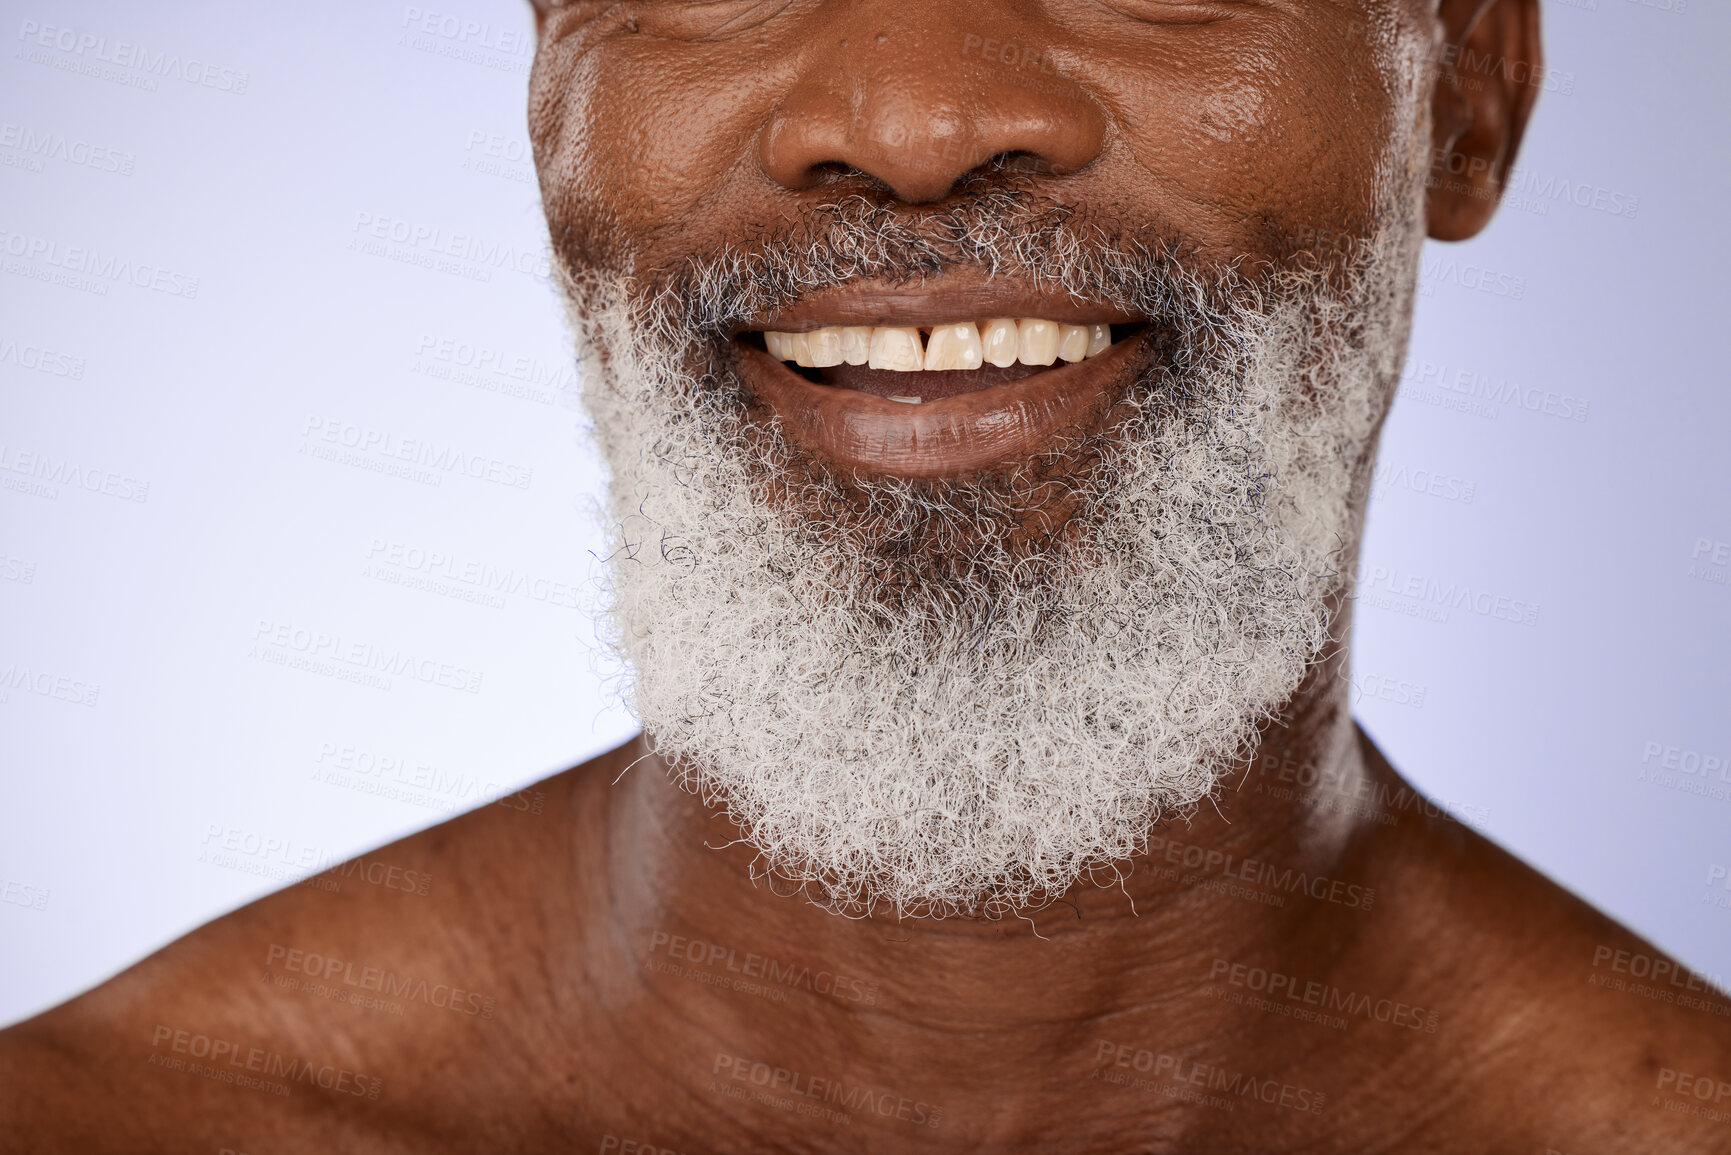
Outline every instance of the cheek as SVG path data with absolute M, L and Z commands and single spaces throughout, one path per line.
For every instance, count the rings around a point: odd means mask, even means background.
M 1190 214 L 1182 230 L 1204 248 L 1226 253 L 1279 249 L 1285 237 L 1326 231 L 1359 236 L 1374 227 L 1378 192 L 1375 177 L 1389 142 L 1391 102 L 1379 75 L 1367 65 L 1290 47 L 1278 51 L 1235 45 L 1231 51 L 1193 53 L 1152 68 L 1146 63 L 1125 61 L 1109 75 L 1105 88 L 1120 129 L 1119 147 L 1132 159 L 1130 180 L 1143 185 L 1147 196 Z
M 543 191 L 551 220 L 583 228 L 608 227 L 615 235 L 595 241 L 615 249 L 628 243 L 639 252 L 662 237 L 700 228 L 739 185 L 764 180 L 756 165 L 756 134 L 769 109 L 770 65 L 736 46 L 730 49 L 633 39 L 600 45 L 547 83 L 559 85 L 559 128 L 544 167 Z

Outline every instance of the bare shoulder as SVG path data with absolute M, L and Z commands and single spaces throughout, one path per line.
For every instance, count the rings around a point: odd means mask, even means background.
M 1386 901 L 1404 908 L 1383 948 L 1403 957 L 1399 968 L 1432 992 L 1438 1016 L 1437 1044 L 1445 1048 L 1456 1077 L 1429 1093 L 1439 1094 L 1438 1135 L 1454 1131 L 1467 1119 L 1476 1120 L 1483 1132 L 1574 1155 L 1665 1150 L 1731 1151 L 1731 996 L 1462 823 L 1443 820 L 1381 836 L 1403 845 L 1393 854 Z M 1395 773 L 1367 741 L 1374 769 L 1391 777 Z
M 86 994 L 0 1033 L 0 1078 L 8 1102 L 0 1126 L 8 1151 L 391 1150 L 414 1134 L 425 1142 L 438 1132 L 441 1079 L 462 1075 L 466 1099 L 509 1068 L 481 1056 L 517 1045 L 509 1032 L 548 1017 L 546 1003 L 570 992 L 525 977 L 524 958 L 545 959 L 540 933 L 552 925 L 579 939 L 589 918 L 581 880 L 596 849 L 603 785 L 629 763 L 631 744 L 486 806 L 373 851 L 235 911 L 192 932 Z

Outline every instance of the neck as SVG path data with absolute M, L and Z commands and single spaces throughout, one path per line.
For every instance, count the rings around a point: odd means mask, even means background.
M 726 1090 L 764 1091 L 750 1079 L 754 1063 L 779 1095 L 852 1082 L 887 1089 L 918 1103 L 965 1112 L 985 1069 L 1030 1085 L 994 1108 L 997 1124 L 1034 1133 L 1047 1118 L 1076 1118 L 1073 1109 L 1050 1113 L 1054 1093 L 1066 1101 L 1101 1088 L 1100 1070 L 1118 1071 L 1117 1058 L 1150 1049 L 1177 1062 L 1194 1050 L 1220 1061 L 1236 1047 L 1250 1050 L 1240 1069 L 1268 1079 L 1311 1040 L 1268 1035 L 1267 1018 L 1199 990 L 1232 982 L 1235 966 L 1277 968 L 1311 979 L 1326 979 L 1370 903 L 1359 850 L 1368 820 L 1336 802 L 1356 794 L 1370 777 L 1346 703 L 1343 650 L 1313 670 L 1281 719 L 1267 727 L 1254 757 L 1226 778 L 1217 798 L 1184 821 L 1162 821 L 1151 833 L 1148 853 L 1082 881 L 1052 906 L 996 920 L 835 916 L 766 877 L 755 851 L 723 815 L 671 783 L 650 751 L 615 790 L 610 823 L 611 944 L 640 985 L 642 1025 L 701 1022 L 708 1033 L 693 1089 L 701 1102 L 727 1103 Z M 764 1129 L 798 1128 L 803 1116 L 738 1105 L 738 1118 Z

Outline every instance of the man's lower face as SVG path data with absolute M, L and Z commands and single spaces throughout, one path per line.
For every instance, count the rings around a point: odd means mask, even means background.
M 679 276 L 630 296 L 620 282 L 565 271 L 585 356 L 584 395 L 613 478 L 612 627 L 634 674 L 631 701 L 659 753 L 689 787 L 727 808 L 773 870 L 821 902 L 852 912 L 999 914 L 1058 896 L 1088 870 L 1135 854 L 1159 814 L 1197 803 L 1254 743 L 1258 724 L 1287 702 L 1329 638 L 1326 602 L 1342 586 L 1338 552 L 1357 538 L 1350 500 L 1404 346 L 1412 252 L 1407 230 L 1345 278 L 1282 272 L 1253 285 L 1191 270 L 1160 252 L 1069 229 L 1011 203 L 989 202 L 964 211 L 974 240 L 957 245 L 956 214 L 895 224 L 836 205 L 780 240 L 691 262 Z M 826 287 L 897 280 L 936 267 L 1061 288 L 1074 299 L 1148 321 L 1122 333 L 1122 372 L 1091 414 L 995 467 L 951 478 L 872 474 L 814 450 L 765 397 L 776 389 L 846 389 L 774 361 L 783 341 L 741 327 Z

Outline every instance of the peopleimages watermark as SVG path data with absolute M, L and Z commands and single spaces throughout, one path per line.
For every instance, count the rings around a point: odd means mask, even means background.
M 35 343 L 20 343 L 16 338 L 0 337 L 0 365 L 8 364 L 52 376 L 82 381 L 86 366 L 86 358 Z
M 1008 84 L 1034 93 L 1073 92 L 1073 83 L 1062 66 L 1062 53 L 1036 43 L 1026 43 L 969 32 L 961 38 L 959 56 L 965 61 L 979 61 L 976 70 L 989 63 L 992 84 Z M 930 169 L 939 167 L 927 158 L 939 151 L 928 147 L 925 154 L 912 163 Z
M 1229 1110 L 1232 1104 L 1230 1097 L 1305 1113 L 1322 1114 L 1327 1096 L 1319 1091 L 1268 1077 L 1259 1077 L 1232 1071 L 1223 1065 L 1207 1063 L 1108 1040 L 1096 1040 L 1092 1079 L 1118 1084 L 1153 1093 L 1165 1093 L 1168 1086 L 1185 1089 L 1197 1088 L 1224 1098 Z M 1151 1079 L 1136 1079 L 1121 1072 L 1140 1072 Z
M 1722 1017 L 1731 1017 L 1731 1002 L 1726 1002 L 1718 976 L 1704 975 L 1661 955 L 1652 955 L 1603 944 L 1595 946 L 1587 984 Z
M 1224 879 L 1248 883 L 1288 894 L 1302 894 L 1316 900 L 1362 911 L 1369 911 L 1376 900 L 1374 887 L 1287 868 L 1260 859 L 1242 858 L 1228 852 L 1185 843 L 1156 834 L 1149 837 L 1147 853 L 1151 860 L 1215 875 Z
M 0 122 L 0 149 L 11 149 L 28 163 L 22 166 L 38 172 L 43 171 L 42 160 L 56 160 L 69 165 L 125 176 L 132 175 L 136 161 L 134 154 L 79 138 L 49 131 L 42 131 L 9 121 Z
M 220 823 L 208 823 L 199 860 L 209 864 L 327 891 L 340 891 L 343 879 L 356 879 L 389 890 L 427 896 L 434 877 L 429 872 L 361 856 L 344 860 L 317 847 Z
M 0 879 L 0 902 L 38 911 L 45 911 L 52 893 L 46 888 L 35 886 L 10 879 Z
M 1688 774 L 1715 775 L 1722 780 L 1731 781 L 1728 771 L 1731 765 L 1726 756 L 1703 753 L 1693 749 L 1666 744 L 1658 741 L 1647 741 L 1643 747 L 1642 764 L 1648 764 L 1656 761 L 1661 768 L 1677 770 Z
M 544 812 L 546 792 L 531 788 L 518 788 L 460 771 L 450 771 L 425 761 L 394 754 L 383 754 L 352 745 L 326 741 L 319 746 L 311 779 L 335 786 L 448 813 L 489 803 L 505 809 L 537 816 Z
M 534 35 L 530 30 L 497 27 L 487 22 L 470 19 L 451 13 L 425 9 L 418 6 L 406 6 L 400 26 L 455 42 L 512 54 L 528 55 L 534 44 Z
M 278 967 L 285 972 L 327 984 L 336 983 L 348 989 L 336 1000 L 362 1004 L 361 995 L 372 995 L 384 999 L 416 1002 L 462 1016 L 487 1020 L 494 1019 L 497 998 L 450 983 L 433 981 L 402 974 L 390 968 L 362 965 L 328 954 L 272 943 L 267 948 L 265 981 L 272 981 L 281 976 L 272 976 L 267 968 Z
M 1722 1104 L 1731 1096 L 1731 1081 L 1714 1076 L 1695 1074 L 1661 1066 L 1657 1078 L 1655 1090 L 1664 1094 L 1655 1094 L 1653 1105 L 1672 1112 L 1692 1115 L 1718 1123 L 1731 1122 L 1731 1110 Z
M 1466 290 L 1512 300 L 1523 300 L 1526 290 L 1526 278 L 1472 262 L 1461 262 L 1450 256 L 1437 255 L 1433 256 L 1421 256 L 1419 292 L 1421 296 L 1428 297 L 1434 295 L 1437 284 L 1451 284 Z
M 609 1133 L 603 1136 L 599 1148 L 600 1155 L 616 1152 L 620 1155 L 683 1155 L 673 1148 L 664 1147 L 653 1141 L 643 1140 L 623 1139 L 619 1136 Z
M 1379 701 L 1415 709 L 1422 709 L 1428 690 L 1425 685 L 1408 682 L 1404 679 L 1372 673 L 1354 673 L 1347 677 L 1349 704 L 1356 707 L 1366 700 Z
M 367 550 L 364 576 L 409 588 L 415 588 L 497 608 L 504 608 L 504 596 L 515 596 L 531 601 L 573 610 L 583 608 L 576 586 L 550 577 L 507 568 L 475 558 L 462 558 L 450 551 L 429 548 L 384 537 L 373 537 Z
M 1504 406 L 1566 421 L 1584 422 L 1590 413 L 1590 402 L 1573 394 L 1526 385 L 1507 377 L 1485 373 L 1471 367 L 1456 367 L 1452 373 L 1446 363 L 1417 359 L 1409 363 L 1402 377 L 1397 396 L 1487 419 L 1496 419 Z
M 215 1080 L 287 1096 L 296 1082 L 337 1094 L 378 1101 L 384 1088 L 382 1079 L 365 1075 L 340 1064 L 320 1062 L 262 1047 L 160 1024 L 153 1029 L 149 1065 L 201 1075 Z M 281 1080 L 273 1086 L 259 1086 L 260 1080 Z
M 534 469 L 420 438 L 410 438 L 335 418 L 311 415 L 305 419 L 301 453 L 340 464 L 349 464 L 379 472 L 392 472 L 436 486 L 452 474 L 511 488 L 528 490 L 533 480 Z
M 26 585 L 34 584 L 37 573 L 38 563 L 33 560 L 14 556 L 0 549 L 0 580 L 15 582 Z
M 526 139 L 472 128 L 468 133 L 465 148 L 466 155 L 460 166 L 466 170 L 523 184 L 534 185 L 534 171 L 529 163 L 532 159 L 531 147 Z
M 1426 184 L 1490 202 L 1500 202 L 1540 215 L 1548 215 L 1551 203 L 1562 203 L 1626 219 L 1635 219 L 1639 208 L 1639 197 L 1621 190 L 1519 166 L 1510 168 L 1497 161 L 1436 147 L 1432 151 L 1432 172 Z
M 1547 213 L 1550 203 L 1562 203 L 1626 219 L 1636 219 L 1640 201 L 1637 195 L 1589 182 L 1541 172 L 1525 166 L 1516 166 L 1508 175 L 1504 185 L 1505 195 L 1518 207 L 1537 209 L 1542 214 Z
M 110 42 L 108 37 L 70 27 L 23 19 L 16 39 L 25 45 L 19 55 L 33 63 L 119 83 L 149 91 L 156 91 L 162 79 L 178 79 L 190 85 L 243 96 L 251 79 L 248 72 L 163 49 L 154 49 L 125 40 Z M 62 54 L 57 59 L 40 50 L 51 50 Z
M 0 701 L 5 701 L 12 691 L 19 691 L 75 705 L 94 707 L 98 703 L 102 687 L 98 684 L 14 661 L 0 671 Z
M 56 500 L 61 486 L 125 501 L 144 503 L 149 499 L 150 483 L 125 473 L 94 466 L 48 452 L 21 449 L 0 442 L 0 479 L 9 482 L 15 478 L 28 479 L 21 484 L 31 487 L 32 495 Z
M 1667 12 L 1673 14 L 1682 14 L 1687 11 L 1689 0 L 1625 0 L 1626 3 L 1653 10 Z
M 1721 801 L 1731 801 L 1731 754 L 1707 752 L 1659 740 L 1649 740 L 1644 743 L 1636 780 L 1684 793 Z
M 717 1079 L 711 1088 L 722 1093 L 743 1092 L 755 1100 L 789 1111 L 844 1124 L 852 1123 L 848 1111 L 937 1129 L 944 1108 L 889 1090 L 809 1074 L 718 1051 L 710 1074 Z M 729 1088 L 728 1081 L 744 1083 L 747 1087 Z
M 1702 902 L 1723 909 L 1731 909 L 1731 878 L 1725 865 L 1714 863 L 1709 865 Z M 1715 884 L 1718 884 L 1718 889 L 1727 893 L 1714 894 Z
M 1434 470 L 1379 460 L 1373 471 L 1370 484 L 1372 496 L 1380 498 L 1393 491 L 1402 490 L 1470 505 L 1474 500 L 1477 486 L 1476 482 Z
M 491 281 L 492 270 L 511 270 L 545 283 L 551 274 L 551 260 L 547 246 L 533 247 L 486 239 L 472 233 L 459 232 L 386 214 L 357 210 L 346 247 L 353 251 L 443 272 L 450 272 L 483 282 Z
M 1731 541 L 1697 536 L 1690 553 L 1687 576 L 1712 584 L 1731 585 Z
M 1452 71 L 1451 81 L 1457 86 L 1476 91 L 1490 81 L 1528 86 L 1561 95 L 1572 94 L 1576 78 L 1572 72 L 1557 70 L 1517 57 L 1478 51 L 1469 43 L 1463 44 L 1444 42 L 1437 47 L 1434 54 L 1436 61 Z
M 1536 602 L 1499 593 L 1455 580 L 1446 580 L 1382 565 L 1372 565 L 1358 582 L 1351 596 L 1357 602 L 1446 623 L 1451 610 L 1464 609 L 1480 617 L 1531 627 L 1537 627 L 1541 606 Z
M 400 25 L 399 45 L 448 59 L 526 76 L 530 67 L 528 58 L 535 40 L 533 30 L 502 27 L 450 13 L 406 5 Z
M 1500 53 L 1481 52 L 1469 43 L 1439 42 L 1427 54 L 1428 62 L 1449 70 L 1448 81 L 1454 86 L 1475 91 L 1483 88 L 1488 81 L 1532 87 L 1564 95 L 1574 92 L 1575 78 L 1574 73 L 1547 68 L 1541 64 Z M 1352 18 L 1346 25 L 1345 39 L 1376 43 L 1382 35 L 1379 26 Z
M 741 979 L 730 985 L 750 993 L 761 993 L 742 985 L 761 982 L 772 992 L 798 988 L 845 1003 L 867 1006 L 876 1005 L 880 988 L 875 984 L 821 967 L 814 970 L 808 965 L 787 962 L 766 954 L 740 951 L 733 947 L 658 929 L 651 934 L 650 954 L 665 953 L 668 958 L 697 965 L 713 973 L 732 973 Z
M 1065 74 L 1058 68 L 1056 55 L 1036 47 L 970 33 L 964 36 L 961 54 L 995 62 L 1010 68 L 1019 68 L 1054 77 L 1061 77 Z
M 0 253 L 18 260 L 6 262 L 5 271 L 12 274 L 106 296 L 109 284 L 122 283 L 189 300 L 197 298 L 200 287 L 199 277 L 161 265 L 140 261 L 85 245 L 65 245 L 57 239 L 0 228 Z
M 256 623 L 248 656 L 264 662 L 331 676 L 389 690 L 392 677 L 408 677 L 420 683 L 471 694 L 481 693 L 484 672 L 394 647 L 387 647 L 331 632 L 263 618 Z
M 1490 809 L 1457 800 L 1434 800 L 1404 784 L 1394 785 L 1378 780 L 1354 766 L 1324 767 L 1305 759 L 1277 752 L 1259 756 L 1255 765 L 1263 778 L 1272 778 L 1277 785 L 1259 780 L 1254 792 L 1286 800 L 1297 798 L 1317 803 L 1331 797 L 1345 804 L 1331 808 L 1356 813 L 1389 826 L 1397 825 L 1399 813 L 1410 812 L 1426 818 L 1455 822 L 1481 829 L 1489 821 Z
M 550 406 L 562 404 L 574 397 L 578 386 L 575 365 L 493 347 L 483 342 L 423 333 L 418 340 L 411 372 L 437 380 L 447 381 L 486 392 Z
M 1224 980 L 1228 988 L 1225 1001 L 1343 1029 L 1347 1018 L 1357 1018 L 1426 1033 L 1437 1033 L 1439 1013 L 1401 1000 L 1345 990 L 1333 984 L 1216 957 L 1210 962 L 1209 981 Z

